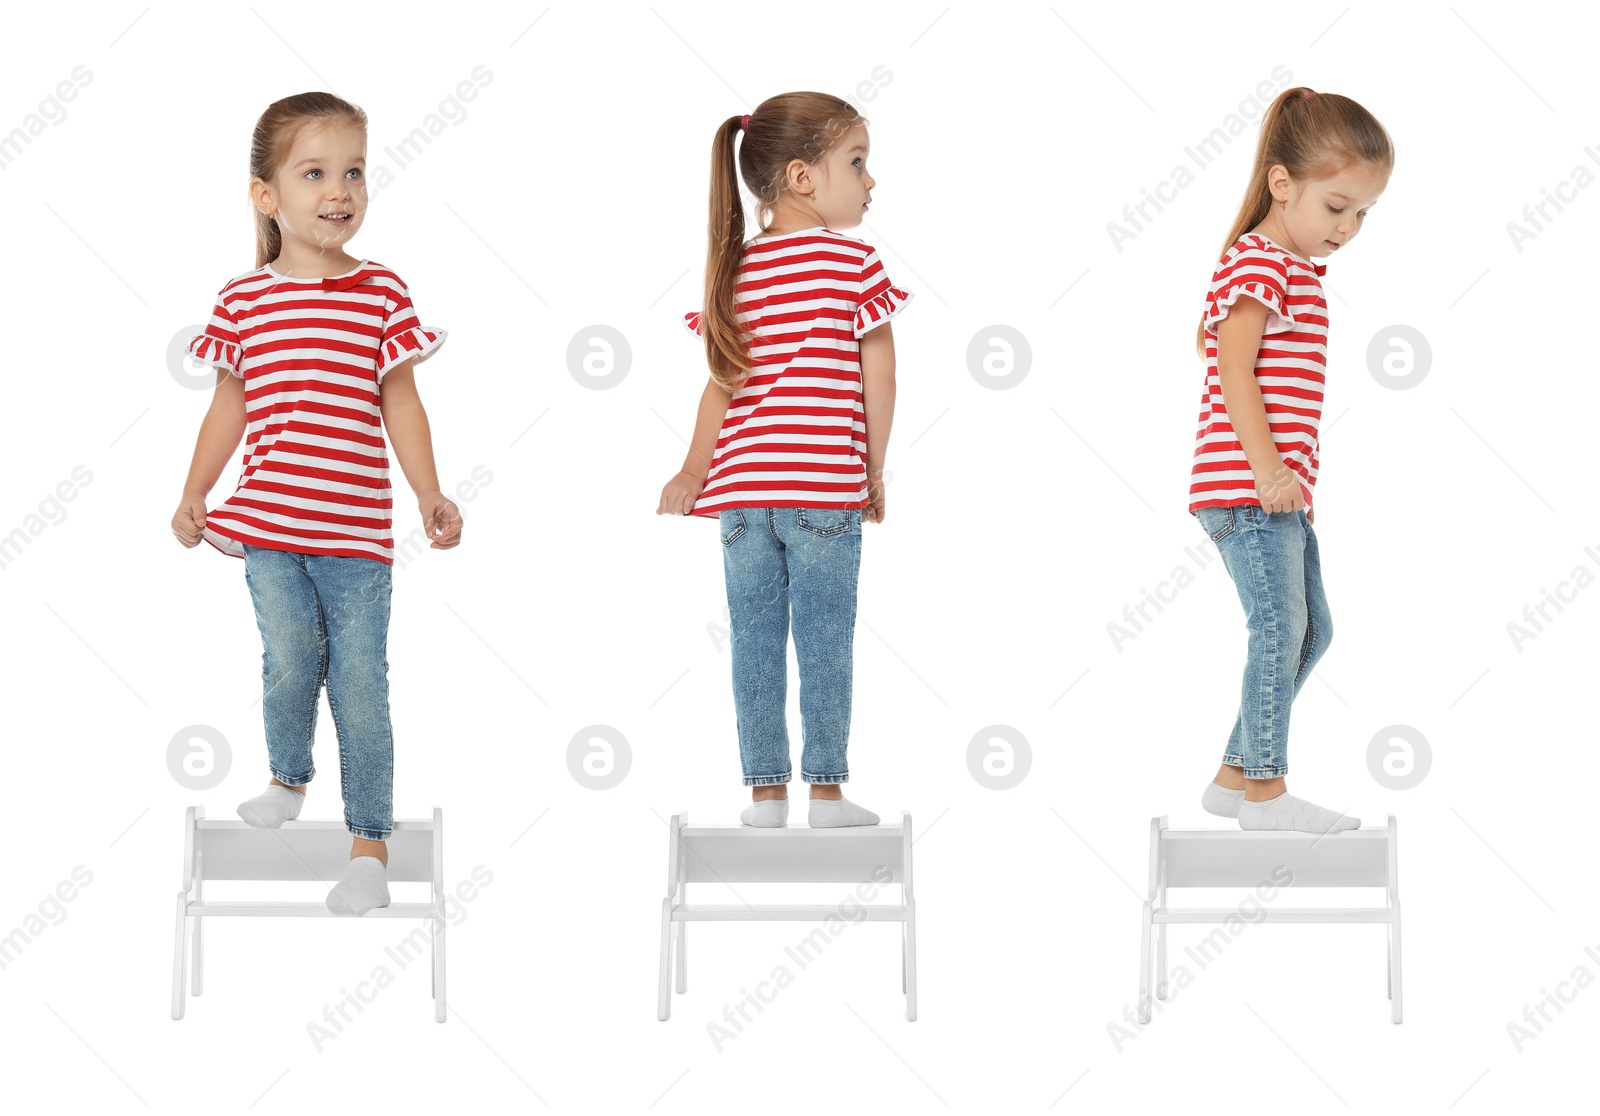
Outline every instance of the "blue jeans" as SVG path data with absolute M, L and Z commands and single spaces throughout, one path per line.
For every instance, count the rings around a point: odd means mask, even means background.
M 787 649 L 791 608 L 799 677 L 803 740 L 801 776 L 807 783 L 842 783 L 849 780 L 846 756 L 852 701 L 853 643 L 862 537 L 860 510 L 749 506 L 719 512 L 730 618 L 733 685 L 744 785 L 786 784 L 792 776 L 786 719 Z
M 1199 524 L 1218 548 L 1244 607 L 1249 640 L 1239 709 L 1222 763 L 1242 767 L 1245 778 L 1273 778 L 1287 774 L 1287 741 L 1292 703 L 1331 641 L 1332 622 L 1324 592 L 1316 536 L 1303 510 L 1267 513 L 1257 504 L 1246 504 L 1229 507 L 1205 507 L 1195 510 Z
M 371 559 L 299 553 L 244 545 L 245 574 L 263 641 L 264 721 L 271 775 L 287 786 L 308 784 L 315 774 L 312 753 L 320 690 L 325 683 L 338 739 L 345 824 L 353 836 L 384 841 L 392 830 L 393 745 L 388 698 L 386 646 L 390 609 L 392 565 Z

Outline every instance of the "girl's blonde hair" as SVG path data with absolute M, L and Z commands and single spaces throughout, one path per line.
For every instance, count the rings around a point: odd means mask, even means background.
M 1306 87 L 1291 87 L 1279 94 L 1263 117 L 1251 178 L 1239 211 L 1222 247 L 1219 262 L 1245 232 L 1255 227 L 1267 216 L 1273 203 L 1267 173 L 1273 165 L 1283 165 L 1293 179 L 1302 182 L 1329 177 L 1350 166 L 1365 163 L 1392 170 L 1395 157 L 1391 139 L 1381 124 L 1355 100 L 1337 94 L 1316 92 Z M 1197 352 L 1205 356 L 1204 312 L 1197 333 Z
M 261 115 L 253 131 L 250 154 L 250 176 L 270 183 L 290 153 L 294 139 L 308 126 L 322 126 L 334 121 L 346 122 L 363 130 L 367 129 L 367 117 L 362 109 L 332 94 L 323 92 L 308 92 L 276 100 Z M 256 267 L 260 268 L 281 255 L 283 238 L 275 220 L 251 204 L 254 216 L 256 247 Z
M 724 120 L 715 133 L 711 160 L 708 247 L 701 327 L 712 377 L 725 391 L 734 392 L 753 363 L 745 350 L 749 334 L 740 327 L 735 300 L 738 274 L 745 238 L 744 208 L 735 171 L 735 134 L 741 131 L 741 116 Z M 787 168 L 792 159 L 817 165 L 850 130 L 866 121 L 849 101 L 819 92 L 791 92 L 768 98 L 750 114 L 738 155 L 738 173 L 757 200 L 758 235 L 767 231 L 773 209 L 787 185 Z

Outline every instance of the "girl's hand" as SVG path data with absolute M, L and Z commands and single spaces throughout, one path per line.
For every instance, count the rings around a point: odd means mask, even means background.
M 886 488 L 880 476 L 876 479 L 869 479 L 869 505 L 862 510 L 863 521 L 870 522 L 883 523 L 886 510 Z
M 464 522 L 456 505 L 440 492 L 429 492 L 419 497 L 419 508 L 426 533 L 430 540 L 430 549 L 448 549 L 459 545 Z
M 1306 506 L 1298 475 L 1281 459 L 1277 459 L 1276 464 L 1259 470 L 1253 469 L 1256 490 L 1263 510 L 1269 513 L 1302 509 Z
M 202 539 L 202 530 L 206 521 L 206 513 L 204 495 L 196 493 L 185 493 L 172 519 L 172 530 L 178 541 L 187 548 L 195 547 Z
M 681 470 L 671 478 L 663 488 L 658 505 L 657 514 L 688 515 L 703 490 L 705 482 L 703 478 L 697 478 Z

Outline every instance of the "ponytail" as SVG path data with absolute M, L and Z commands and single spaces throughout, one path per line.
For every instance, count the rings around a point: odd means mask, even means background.
M 746 333 L 738 321 L 735 296 L 744 240 L 745 218 L 734 161 L 734 143 L 741 124 L 741 117 L 731 117 L 719 126 L 713 141 L 708 226 L 708 245 L 701 327 L 713 379 L 730 394 L 736 390 L 743 374 L 753 366 L 746 350 Z

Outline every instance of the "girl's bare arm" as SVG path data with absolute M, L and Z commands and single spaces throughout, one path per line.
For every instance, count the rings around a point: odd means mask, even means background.
M 418 498 L 440 492 L 433 452 L 429 421 L 415 384 L 412 361 L 406 360 L 386 372 L 380 387 L 380 409 L 384 425 L 403 473 Z
M 180 502 L 171 522 L 172 530 L 182 545 L 192 548 L 201 541 L 206 518 L 206 499 L 243 436 L 247 425 L 243 381 L 227 370 L 219 368 L 217 384 L 210 407 L 201 425 L 193 457 Z
M 1299 509 L 1305 506 L 1298 475 L 1285 464 L 1277 449 L 1254 370 L 1268 313 L 1267 305 L 1251 297 L 1239 297 L 1218 325 L 1218 373 L 1227 415 L 1256 481 L 1257 493 L 1264 510 L 1269 512 Z
M 689 515 L 707 480 L 719 433 L 733 396 L 720 387 L 714 378 L 709 377 L 699 404 L 694 432 L 682 468 L 663 486 L 656 514 Z
M 681 472 L 703 484 L 709 473 L 717 439 L 733 396 L 720 387 L 714 378 L 709 377 L 700 401 L 694 431 Z
M 860 340 L 860 351 L 866 431 L 866 463 L 869 489 L 874 507 L 882 512 L 882 480 L 896 397 L 896 363 L 891 322 L 885 322 L 865 334 Z
M 228 461 L 238 447 L 246 428 L 245 394 L 243 380 L 225 369 L 218 368 L 216 387 L 211 404 L 201 426 L 189 473 L 184 485 L 184 494 L 204 498 L 215 485 Z
M 447 549 L 459 543 L 464 522 L 455 503 L 443 495 L 439 486 L 428 417 L 415 384 L 413 360 L 407 359 L 386 371 L 380 385 L 380 412 L 397 460 L 416 497 L 425 532 L 433 549 Z

